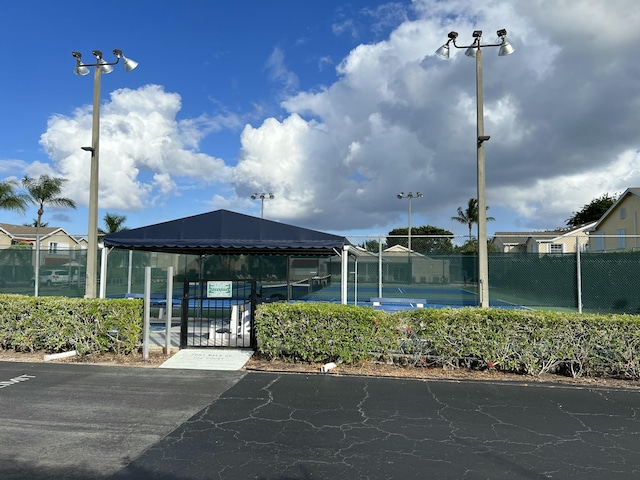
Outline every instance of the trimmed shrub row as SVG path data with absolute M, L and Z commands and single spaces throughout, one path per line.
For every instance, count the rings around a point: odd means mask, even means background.
M 289 304 L 279 303 L 259 305 L 256 315 L 256 332 L 260 351 L 269 358 L 297 361 L 320 362 L 343 361 L 351 363 L 366 360 L 385 360 L 406 364 L 439 366 L 451 368 L 492 368 L 508 372 L 536 375 L 551 373 L 574 376 L 607 376 L 640 379 L 640 315 L 602 315 L 519 310 L 467 308 L 457 309 L 422 309 L 392 313 L 352 306 L 321 304 Z
M 640 379 L 640 315 L 605 315 L 498 309 L 422 309 L 392 313 L 354 306 L 314 303 L 266 303 L 258 306 L 256 313 L 256 333 L 260 352 L 269 358 L 293 361 L 358 363 L 367 360 L 393 361 L 404 364 L 456 368 L 492 368 L 504 371 L 533 375 L 552 373 L 574 376 L 606 376 Z M 0 295 L 0 349 L 54 353 L 76 350 L 80 355 L 103 352 L 127 354 L 140 349 L 142 336 L 143 305 L 141 301 L 126 299 L 78 299 L 62 297 L 32 297 L 17 295 Z
M 143 319 L 143 301 L 124 299 L 105 300 L 101 299 L 81 299 L 61 297 L 32 297 L 17 295 L 0 295 L 0 349 L 13 349 L 17 351 L 42 351 L 53 353 L 76 350 L 80 355 L 103 352 L 113 352 L 119 354 L 129 354 L 141 346 Z
M 295 361 L 322 362 L 334 361 L 339 359 L 351 363 L 370 359 L 373 352 L 381 353 L 393 351 L 397 346 L 395 323 L 393 317 L 371 309 L 354 306 L 314 303 L 271 303 L 259 305 L 256 311 L 255 329 L 260 352 L 273 359 L 278 358 Z

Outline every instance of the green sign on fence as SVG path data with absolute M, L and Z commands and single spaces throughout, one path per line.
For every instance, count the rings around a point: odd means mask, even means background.
M 207 281 L 207 297 L 220 298 L 232 298 L 232 281 Z

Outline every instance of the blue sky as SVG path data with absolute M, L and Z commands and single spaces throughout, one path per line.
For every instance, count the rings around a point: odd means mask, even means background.
M 517 53 L 499 58 L 496 49 L 485 49 L 484 60 L 486 152 L 488 213 L 497 220 L 488 224 L 488 232 L 554 229 L 563 226 L 567 218 L 597 196 L 640 185 L 640 56 L 636 47 L 640 39 L 640 4 L 635 0 L 555 2 L 552 16 L 543 0 L 433 1 L 233 0 L 38 1 L 0 2 L 0 40 L 5 48 L 5 66 L 0 81 L 0 179 L 47 174 L 68 178 L 64 194 L 78 202 L 77 210 L 46 209 L 43 221 L 77 235 L 86 234 L 90 155 L 79 147 L 91 145 L 92 76 L 74 76 L 72 51 L 80 51 L 88 64 L 94 61 L 91 51 L 98 48 L 110 62 L 117 47 L 140 65 L 128 74 L 119 64 L 114 72 L 101 78 L 100 225 L 106 211 L 127 216 L 126 226 L 133 228 L 222 208 L 259 217 L 261 202 L 250 199 L 251 193 L 274 193 L 275 199 L 265 201 L 265 218 L 339 234 L 381 234 L 407 225 L 407 201 L 395 198 L 399 192 L 422 192 L 425 197 L 412 201 L 412 226 L 431 224 L 464 236 L 467 228 L 449 219 L 476 194 L 475 63 L 460 50 L 447 62 L 433 56 L 452 29 L 460 33 L 459 44 L 470 43 L 472 30 L 484 30 L 484 43 L 495 43 L 497 29 L 506 28 Z M 29 224 L 36 216 L 35 206 L 25 216 L 0 210 L 0 223 Z

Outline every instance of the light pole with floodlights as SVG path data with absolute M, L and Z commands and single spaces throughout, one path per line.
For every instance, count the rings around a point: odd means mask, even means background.
M 101 75 L 111 73 L 114 67 L 122 57 L 126 72 L 130 72 L 137 67 L 138 63 L 125 57 L 120 49 L 114 49 L 113 53 L 116 57 L 116 62 L 107 62 L 103 59 L 102 52 L 94 49 L 92 53 L 98 61 L 93 64 L 86 64 L 81 61 L 81 53 L 73 51 L 72 55 L 76 60 L 75 74 L 81 76 L 88 75 L 90 71 L 89 67 L 94 67 L 94 81 L 92 127 L 92 147 L 80 147 L 84 150 L 91 152 L 88 234 L 85 298 L 96 298 L 97 284 L 98 216 L 99 163 L 99 140 L 100 90 Z
M 459 33 L 451 31 L 448 35 L 449 40 L 436 51 L 436 55 L 447 60 L 450 56 L 450 43 L 457 48 L 466 48 L 465 55 L 476 59 L 477 124 L 477 185 L 478 207 L 478 273 L 479 307 L 489 307 L 488 257 L 486 225 L 486 188 L 484 143 L 491 138 L 484 133 L 482 47 L 500 47 L 497 55 L 502 56 L 510 55 L 515 51 L 506 38 L 507 32 L 504 28 L 496 32 L 501 43 L 491 44 L 481 44 L 482 30 L 473 31 L 473 41 L 472 45 L 460 46 L 455 43 Z
M 267 199 L 273 200 L 275 198 L 274 194 L 270 193 L 255 193 L 250 196 L 253 200 L 260 199 L 261 201 L 261 218 L 264 218 L 264 200 Z
M 398 199 L 404 199 L 404 198 L 408 199 L 408 250 L 410 255 L 411 249 L 411 206 L 413 198 L 423 198 L 423 194 L 418 191 L 415 195 L 411 192 L 405 195 L 404 192 L 400 192 L 397 196 Z

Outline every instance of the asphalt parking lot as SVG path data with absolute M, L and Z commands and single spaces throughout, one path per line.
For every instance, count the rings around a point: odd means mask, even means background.
M 395 478 L 474 479 L 595 479 L 640 478 L 640 391 L 636 389 L 604 389 L 540 384 L 434 381 L 316 375 L 227 372 L 55 364 L 33 364 L 2 362 L 0 366 L 0 468 L 2 479 L 43 478 L 104 479 L 297 479 L 314 478 L 384 479 Z
M 209 406 L 224 392 L 244 376 L 243 372 L 221 372 L 89 365 L 0 362 L 0 479 L 103 479 L 117 472 L 201 410 Z

